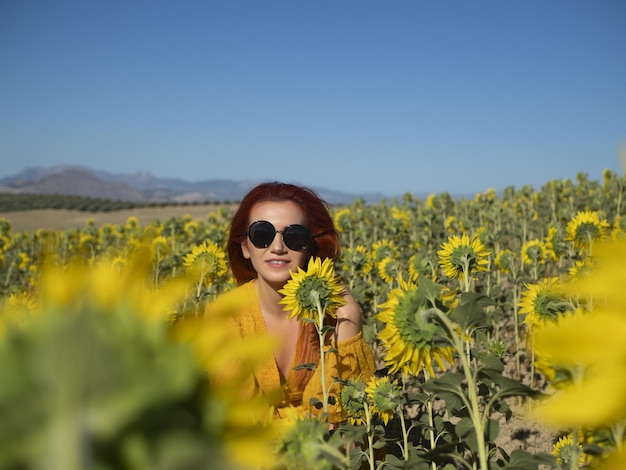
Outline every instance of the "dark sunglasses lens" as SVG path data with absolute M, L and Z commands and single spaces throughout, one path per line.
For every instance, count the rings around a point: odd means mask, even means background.
M 270 223 L 266 221 L 259 221 L 252 224 L 249 229 L 248 234 L 249 238 L 255 247 L 260 248 L 264 248 L 270 245 L 274 238 L 276 233 L 274 226 Z
M 301 225 L 294 225 L 287 227 L 283 236 L 284 244 L 290 249 L 296 251 L 301 251 L 307 248 L 311 241 L 311 235 L 308 229 Z

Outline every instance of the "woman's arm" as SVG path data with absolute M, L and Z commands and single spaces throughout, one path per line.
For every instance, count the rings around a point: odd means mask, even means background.
M 342 293 L 343 297 L 346 302 L 346 304 L 339 308 L 336 313 L 337 322 L 334 334 L 334 340 L 337 342 L 345 341 L 357 335 L 361 330 L 362 325 L 361 318 L 361 310 L 358 304 L 350 292 L 346 287 Z

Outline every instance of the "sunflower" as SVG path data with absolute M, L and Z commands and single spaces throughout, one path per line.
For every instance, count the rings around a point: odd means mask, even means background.
M 566 227 L 567 236 L 566 240 L 572 242 L 575 248 L 582 249 L 589 249 L 596 240 L 604 238 L 610 226 L 606 221 L 601 219 L 598 211 L 580 211 L 570 221 Z
M 192 252 L 184 256 L 183 263 L 187 270 L 203 283 L 213 284 L 227 273 L 226 256 L 224 250 L 215 243 L 207 239 L 203 244 L 193 247 Z
M 164 236 L 159 235 L 152 239 L 152 252 L 156 259 L 162 259 L 169 251 L 170 247 L 167 240 Z
M 0 338 L 3 334 L 8 325 L 20 327 L 27 325 L 32 319 L 33 315 L 37 313 L 37 300 L 27 293 L 23 292 L 21 293 L 15 293 L 11 294 L 2 300 L 2 315 L 0 315 Z
M 556 457 L 557 462 L 560 466 L 560 468 L 570 468 L 572 458 L 574 454 L 578 454 L 578 464 L 576 468 L 582 467 L 589 460 L 583 451 L 583 446 L 579 443 L 575 451 L 572 433 L 562 437 L 554 444 L 551 454 Z
M 6 235 L 10 234 L 12 229 L 12 225 L 10 221 L 4 217 L 0 217 L 0 235 Z
M 394 223 L 394 227 L 401 231 L 407 231 L 411 226 L 411 214 L 407 210 L 403 210 L 395 206 L 392 206 L 390 211 L 391 219 Z
M 387 302 L 380 305 L 381 311 L 375 317 L 385 325 L 379 336 L 385 350 L 384 361 L 390 368 L 388 373 L 392 374 L 400 370 L 406 373 L 417 375 L 424 368 L 430 375 L 434 377 L 433 358 L 442 370 L 446 370 L 443 360 L 452 363 L 453 359 L 452 355 L 453 349 L 448 342 L 446 329 L 438 322 L 427 300 L 418 290 L 416 285 L 406 285 L 401 289 L 395 289 L 390 291 Z
M 4 235 L 0 235 L 0 252 L 3 252 L 8 250 L 11 245 L 11 240 L 9 236 Z
M 409 258 L 408 266 L 409 278 L 410 282 L 416 282 L 418 279 L 420 274 L 432 273 L 432 269 L 430 264 L 429 259 L 418 253 L 416 253 Z
M 26 270 L 30 263 L 30 258 L 27 253 L 23 252 L 19 252 L 16 258 L 16 265 L 15 265 L 17 269 L 24 271 Z
M 588 260 L 576 260 L 572 266 L 568 269 L 568 275 L 573 279 L 583 277 L 590 274 L 593 269 L 593 265 L 592 261 Z
M 443 269 L 446 276 L 453 279 L 456 278 L 463 280 L 471 279 L 476 272 L 487 271 L 489 262 L 489 253 L 478 237 L 474 237 L 471 241 L 467 233 L 461 236 L 453 235 L 448 238 L 448 242 L 442 244 L 441 249 L 437 253 L 440 259 L 439 264 Z
M 626 218 L 622 216 L 616 216 L 611 232 L 611 240 L 622 240 L 626 239 Z
M 598 311 L 586 312 L 578 308 L 574 313 L 559 316 L 556 321 L 544 324 L 534 332 L 534 350 L 537 356 L 545 359 L 555 366 L 569 371 L 574 379 L 546 399 L 538 402 L 532 411 L 534 417 L 552 426 L 571 429 L 580 427 L 597 428 L 604 427 L 626 419 L 626 364 L 623 359 L 626 355 L 626 319 L 621 311 Z
M 95 251 L 98 244 L 98 240 L 92 234 L 88 233 L 81 233 L 79 240 L 78 249 L 85 252 L 85 253 L 94 254 Z
M 347 232 L 353 227 L 355 220 L 350 208 L 344 208 L 335 212 L 333 220 L 338 232 L 342 233 Z
M 98 234 L 98 238 L 104 240 L 106 240 L 114 231 L 114 227 L 112 224 L 108 223 L 104 223 L 99 227 L 97 232 Z
M 617 312 L 626 312 L 626 306 L 626 268 L 626 240 L 614 241 L 607 240 L 598 244 L 594 250 L 593 258 L 586 258 L 589 266 L 583 270 L 585 275 L 579 275 L 563 285 L 568 294 L 584 299 L 590 299 L 596 307 Z
M 139 222 L 138 218 L 134 216 L 131 216 L 127 218 L 125 225 L 125 229 L 128 231 L 133 231 L 138 229 L 140 225 Z
M 192 238 L 196 235 L 198 234 L 200 228 L 198 222 L 194 220 L 189 220 L 184 224 L 183 229 L 184 233 L 190 238 Z
M 531 326 L 538 326 L 547 321 L 554 321 L 560 315 L 572 310 L 572 304 L 568 302 L 564 292 L 560 286 L 559 279 L 555 277 L 545 278 L 534 284 L 525 284 L 526 290 L 521 294 L 519 315 L 527 315 L 523 322 Z
M 371 255 L 372 259 L 376 264 L 386 257 L 390 257 L 394 258 L 398 256 L 398 249 L 394 242 L 385 239 L 375 242 L 372 246 L 372 250 Z
M 447 233 L 450 234 L 455 234 L 460 230 L 460 226 L 457 217 L 453 215 L 448 215 L 444 221 L 444 227 Z
M 535 353 L 535 358 L 533 363 L 536 371 L 538 373 L 545 377 L 550 384 L 550 386 L 556 390 L 564 388 L 571 383 L 573 379 L 571 371 L 564 367 L 556 364 L 547 356 Z
M 497 254 L 494 261 L 495 267 L 503 273 L 505 274 L 514 275 L 517 270 L 515 265 L 516 257 L 514 253 L 509 249 L 501 249 Z
M 394 414 L 403 397 L 401 390 L 396 381 L 391 381 L 388 375 L 380 378 L 375 376 L 370 379 L 367 385 L 365 392 L 371 404 L 371 410 L 381 418 L 386 426 Z
M 218 466 L 222 468 L 250 468 L 254 464 L 269 467 L 274 459 L 267 451 L 273 437 L 272 426 L 263 427 L 254 419 L 269 408 L 261 399 L 242 400 L 240 391 L 248 373 L 244 370 L 232 372 L 240 380 L 227 383 L 207 382 L 199 361 L 191 355 L 190 345 L 179 343 L 169 321 L 170 316 L 185 299 L 190 286 L 185 279 L 170 277 L 154 288 L 152 281 L 148 245 L 128 258 L 125 267 L 114 269 L 109 258 L 99 257 L 89 264 L 78 258 L 64 265 L 47 264 L 42 266 L 34 312 L 28 298 L 10 299 L 2 308 L 0 318 L 25 313 L 29 315 L 26 331 L 11 342 L 19 346 L 14 355 L 25 359 L 21 362 L 27 367 L 18 377 L 38 376 L 35 391 L 44 389 L 52 401 L 48 404 L 36 398 L 43 418 L 39 424 L 49 427 L 68 413 L 80 421 L 91 423 L 89 436 L 85 436 L 84 444 L 89 445 L 120 437 L 111 449 L 125 449 L 135 441 L 126 439 L 122 431 L 132 424 L 135 438 L 151 430 L 135 418 L 150 412 L 152 417 L 168 419 L 169 410 L 178 409 L 181 399 L 197 405 L 198 419 L 207 425 L 202 445 L 224 449 L 224 454 L 237 462 Z M 208 357 L 223 364 L 249 346 L 250 341 L 237 341 L 223 333 L 227 319 L 205 325 L 221 339 L 219 344 L 201 343 Z M 51 463 L 80 462 L 83 457 L 78 447 L 75 455 L 71 453 Z M 250 354 L 260 360 L 272 349 L 270 344 L 261 349 L 259 340 Z M 104 467 L 104 461 L 93 455 L 93 466 Z M 48 364 L 51 373 L 41 374 L 41 364 Z M 141 459 L 152 459 L 153 452 L 149 448 Z M 20 420 L 8 430 L 25 428 Z M 107 387 L 102 387 L 102 374 L 97 371 L 105 371 Z M 172 455 L 173 468 L 183 460 Z M 10 359 L 9 350 L 4 347 L 3 360 Z M 124 401 L 123 407 L 110 407 L 108 403 L 118 403 Z M 189 326 L 195 334 L 199 326 L 195 323 Z M 68 332 L 75 332 L 79 335 L 68 339 Z M 30 388 L 33 381 L 20 379 Z M 201 399 L 198 386 L 202 380 L 203 385 Z M 26 395 L 19 403 L 28 403 Z M 159 386 L 149 385 L 150 380 Z
M 548 233 L 544 239 L 545 244 L 549 258 L 553 261 L 558 261 L 564 251 L 563 248 L 563 241 L 559 237 L 558 229 L 552 226 L 548 228 Z
M 340 400 L 340 408 L 350 424 L 356 425 L 360 425 L 364 423 L 366 418 L 365 410 L 366 396 L 366 384 L 361 380 L 349 380 L 342 386 L 339 398 Z
M 456 308 L 460 302 L 460 291 L 457 287 L 453 289 L 447 286 L 442 287 L 440 295 L 442 302 L 447 308 L 451 310 Z
M 377 270 L 381 279 L 385 282 L 390 284 L 397 280 L 400 274 L 401 268 L 400 264 L 397 259 L 389 257 L 384 257 L 377 265 Z
M 127 258 L 122 256 L 114 256 L 111 261 L 111 265 L 112 269 L 117 270 L 118 272 L 122 271 L 125 267 L 127 263 Z
M 342 260 L 344 267 L 344 271 L 357 272 L 366 275 L 372 271 L 372 264 L 369 258 L 367 250 L 364 245 L 358 245 L 355 247 L 342 250 Z
M 303 318 L 318 321 L 318 305 L 324 313 L 334 317 L 338 308 L 345 304 L 342 294 L 344 287 L 340 280 L 335 273 L 332 259 L 327 258 L 322 262 L 320 257 L 312 257 L 309 261 L 306 271 L 300 268 L 293 274 L 291 278 L 279 292 L 284 295 L 280 302 L 289 313 L 290 318 Z
M 528 241 L 522 245 L 520 252 L 523 265 L 537 265 L 545 263 L 548 257 L 548 250 L 545 243 L 541 240 L 537 239 L 533 239 Z

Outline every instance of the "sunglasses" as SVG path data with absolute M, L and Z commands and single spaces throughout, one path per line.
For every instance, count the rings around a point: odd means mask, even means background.
M 311 234 L 307 228 L 302 225 L 296 224 L 287 226 L 283 231 L 276 230 L 273 224 L 267 221 L 261 220 L 252 223 L 246 233 L 253 245 L 258 248 L 266 248 L 271 244 L 275 237 L 276 233 L 281 233 L 283 237 L 283 242 L 290 250 L 297 251 L 303 251 L 308 247 L 312 240 Z

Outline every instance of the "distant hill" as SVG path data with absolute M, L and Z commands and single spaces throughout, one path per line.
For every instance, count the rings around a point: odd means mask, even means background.
M 16 175 L 0 178 L 0 193 L 59 194 L 127 201 L 148 202 L 210 202 L 239 201 L 253 187 L 262 181 L 239 181 L 219 179 L 192 182 L 180 179 L 166 178 L 157 178 L 147 172 L 140 172 L 132 174 L 116 174 L 94 170 L 85 167 L 60 165 L 46 168 L 40 167 L 26 168 Z M 331 204 L 348 204 L 360 197 L 366 201 L 375 203 L 387 197 L 380 193 L 372 193 L 352 194 L 324 188 L 312 188 L 327 202 Z

